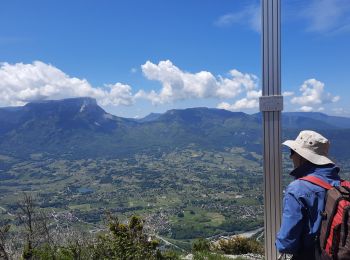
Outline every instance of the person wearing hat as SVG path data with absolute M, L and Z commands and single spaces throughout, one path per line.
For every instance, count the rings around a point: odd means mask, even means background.
M 318 259 L 319 254 L 318 237 L 320 231 L 322 216 L 321 214 L 324 209 L 326 191 L 324 188 L 303 180 L 299 180 L 299 178 L 309 175 L 315 176 L 327 182 L 333 186 L 340 186 L 339 168 L 328 158 L 329 141 L 319 133 L 309 130 L 305 130 L 300 132 L 295 140 L 287 140 L 282 144 L 290 148 L 290 157 L 294 165 L 294 169 L 290 174 L 296 179 L 289 184 L 284 193 L 283 206 L 282 223 L 276 239 L 276 247 L 279 252 L 293 255 L 293 260 L 298 260 L 305 259 L 309 260 Z

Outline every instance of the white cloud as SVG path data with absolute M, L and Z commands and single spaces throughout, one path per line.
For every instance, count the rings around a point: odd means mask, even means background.
M 100 105 L 106 106 L 131 105 L 138 99 L 145 99 L 150 101 L 154 104 L 163 104 L 175 102 L 179 100 L 200 99 L 210 98 L 219 100 L 217 107 L 233 111 L 258 108 L 261 91 L 258 87 L 258 79 L 255 75 L 241 72 L 233 69 L 225 76 L 214 76 L 211 72 L 203 71 L 192 73 L 181 70 L 170 61 L 166 60 L 155 64 L 149 61 L 141 66 L 142 72 L 147 79 L 161 82 L 161 88 L 147 91 L 141 88 L 135 95 L 131 86 L 122 83 L 106 84 L 102 87 L 93 87 L 87 80 L 70 76 L 54 66 L 38 61 L 28 64 L 19 63 L 15 64 L 0 63 L 0 106 L 22 105 L 33 100 L 57 99 L 86 96 L 96 98 Z M 291 104 L 299 105 L 301 111 L 323 111 L 326 104 L 337 102 L 340 98 L 325 91 L 325 84 L 315 79 L 308 79 L 300 86 L 300 95 L 287 91 L 282 94 L 286 97 L 290 97 Z
M 259 104 L 259 98 L 262 94 L 261 90 L 250 89 L 252 90 L 247 90 L 246 95 L 247 96 L 243 98 L 236 101 L 232 104 L 230 104 L 226 102 L 219 103 L 216 108 L 225 109 L 231 111 L 237 111 L 247 109 L 253 109 L 258 108 Z
M 300 111 L 305 112 L 309 112 L 313 111 L 313 108 L 309 106 L 302 106 L 300 109 Z
M 165 61 L 161 61 L 157 64 L 148 61 L 143 65 L 141 67 L 146 79 L 159 81 L 162 85 L 162 89 L 158 92 L 154 90 L 147 92 L 140 90 L 135 96 L 135 98 L 142 98 L 150 100 L 154 104 L 162 104 L 186 99 L 197 98 L 231 98 L 235 97 L 243 91 L 248 91 L 252 95 L 256 95 L 255 90 L 258 78 L 255 75 L 242 73 L 237 70 L 230 70 L 228 79 L 221 76 L 215 77 L 210 72 L 202 71 L 194 73 L 185 72 L 176 67 L 171 61 L 167 60 Z
M 294 95 L 294 92 L 288 91 L 286 91 L 281 94 L 285 97 L 289 97 Z
M 237 70 L 230 70 L 227 77 L 219 76 L 215 76 L 207 71 L 202 71 L 195 73 L 186 72 L 173 65 L 171 61 L 166 61 L 161 61 L 157 64 L 148 61 L 141 67 L 144 75 L 147 79 L 159 81 L 162 86 L 160 90 L 156 90 L 146 91 L 141 89 L 134 95 L 133 95 L 131 86 L 122 83 L 106 84 L 102 87 L 94 87 L 85 79 L 80 79 L 75 77 L 71 77 L 59 69 L 51 65 L 38 61 L 28 64 L 18 63 L 14 64 L 4 63 L 0 64 L 0 106 L 6 106 L 21 105 L 34 100 L 57 99 L 86 96 L 96 98 L 100 105 L 107 106 L 130 105 L 134 104 L 136 98 L 141 98 L 149 100 L 154 104 L 161 104 L 174 102 L 178 100 L 210 98 L 223 99 L 228 99 L 236 97 L 241 94 L 246 94 L 245 98 L 237 101 L 233 106 L 235 109 L 257 107 L 257 98 L 261 95 L 261 91 L 257 91 L 257 83 L 258 79 L 255 75 L 242 73 Z
M 302 111 L 306 111 L 311 109 L 315 111 L 314 106 L 318 106 L 317 110 L 323 107 L 321 107 L 321 106 L 328 103 L 333 103 L 337 102 L 340 98 L 339 96 L 333 96 L 332 94 L 324 92 L 324 87 L 325 87 L 324 83 L 315 79 L 309 79 L 305 81 L 304 82 L 300 88 L 301 96 L 294 97 L 290 100 L 292 104 L 297 104 L 302 106 Z
M 221 102 L 223 103 L 218 104 L 217 108 L 224 109 L 231 111 L 236 111 L 244 109 L 250 109 L 257 108 L 259 104 L 258 99 L 253 99 L 243 98 L 233 103 L 235 104 L 230 104 L 226 102 Z
M 234 24 L 242 25 L 246 25 L 250 27 L 250 29 L 255 30 L 253 31 L 260 32 L 261 30 L 261 8 L 259 3 L 256 4 L 247 6 L 242 10 L 240 12 L 230 13 L 223 15 L 217 19 L 214 23 L 216 26 L 223 27 L 230 26 Z
M 261 91 L 253 90 L 249 90 L 251 91 L 247 91 L 247 98 L 250 99 L 258 99 L 261 95 L 262 97 L 262 91 L 260 90 Z
M 308 5 L 301 12 L 301 16 L 308 20 L 309 24 L 308 29 L 310 31 L 323 33 L 326 32 L 338 32 L 349 30 L 350 20 L 350 0 L 311 0 L 313 1 L 308 1 Z
M 0 106 L 5 106 L 22 105 L 33 100 L 58 99 L 73 97 L 81 97 L 86 96 L 96 98 L 98 102 L 104 105 L 132 105 L 133 99 L 130 86 L 119 83 L 111 85 L 107 85 L 103 88 L 93 88 L 87 80 L 69 76 L 54 66 L 39 61 L 35 61 L 31 64 L 15 63 L 17 64 L 2 63 L 0 66 Z
M 108 86 L 108 90 L 104 92 L 104 97 L 100 98 L 102 106 L 103 105 L 125 105 L 127 106 L 133 104 L 134 100 L 133 99 L 132 90 L 130 86 L 129 85 L 125 85 L 121 83 L 117 83 L 112 85 L 113 84 L 106 85 L 107 88 Z

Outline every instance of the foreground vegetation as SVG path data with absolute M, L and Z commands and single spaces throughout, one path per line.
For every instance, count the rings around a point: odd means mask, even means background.
M 144 222 L 140 217 L 132 216 L 124 223 L 114 216 L 108 213 L 108 221 L 107 228 L 95 234 L 83 233 L 74 231 L 68 227 L 65 229 L 53 225 L 47 214 L 37 207 L 33 198 L 29 195 L 25 194 L 22 201 L 18 204 L 19 210 L 17 213 L 15 222 L 0 227 L 0 258 L 5 260 L 16 259 L 60 259 L 64 260 L 89 259 L 151 259 L 179 259 L 185 254 L 190 252 L 182 252 L 178 250 L 170 250 L 161 245 L 161 241 L 151 235 L 145 233 L 144 226 Z M 262 254 L 263 252 L 261 244 L 255 240 L 244 238 L 238 236 L 230 239 L 224 239 L 213 242 L 206 239 L 198 239 L 193 242 L 192 247 L 193 259 L 225 259 L 224 254 L 236 254 L 255 253 Z
M 122 223 L 115 217 L 109 214 L 108 223 L 108 228 L 94 235 L 72 231 L 69 226 L 66 230 L 52 226 L 52 222 L 44 212 L 37 207 L 31 196 L 25 194 L 23 199 L 19 204 L 19 210 L 16 217 L 17 221 L 12 224 L 8 224 L 0 228 L 0 258 L 3 259 L 68 259 L 126 259 L 171 259 L 171 253 L 159 251 L 159 241 L 149 236 L 144 233 L 144 223 L 142 219 L 136 216 L 132 216 L 127 223 Z M 14 229 L 12 233 L 10 229 Z

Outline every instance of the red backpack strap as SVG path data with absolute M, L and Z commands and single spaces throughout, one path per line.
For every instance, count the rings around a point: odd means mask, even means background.
M 341 186 L 350 187 L 350 181 L 345 180 L 341 179 Z
M 333 188 L 333 186 L 319 178 L 314 176 L 304 176 L 306 177 L 299 178 L 299 180 L 303 180 L 307 181 L 324 188 L 328 190 Z

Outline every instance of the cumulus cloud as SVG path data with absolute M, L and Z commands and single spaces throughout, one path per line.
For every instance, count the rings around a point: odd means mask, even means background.
M 205 71 L 201 71 L 196 73 L 191 73 L 183 71 L 177 67 L 171 62 L 171 61 L 167 60 L 165 61 L 161 61 L 157 64 L 148 61 L 143 65 L 141 67 L 143 73 L 147 79 L 161 82 L 162 88 L 158 92 L 154 90 L 147 92 L 140 90 L 135 96 L 135 98 L 142 98 L 150 100 L 154 104 L 162 104 L 186 99 L 197 98 L 232 98 L 237 96 L 243 91 L 249 91 L 253 96 L 257 83 L 257 76 L 250 74 L 245 74 L 236 70 L 231 70 L 227 78 L 220 76 L 216 77 L 209 72 Z
M 93 88 L 87 80 L 69 76 L 54 66 L 38 61 L 36 61 L 31 64 L 15 63 L 17 64 L 1 63 L 0 68 L 0 106 L 6 106 L 21 105 L 34 100 L 59 99 L 73 97 L 84 97 L 86 96 L 95 98 L 103 105 L 130 105 L 134 102 L 130 86 L 119 83 L 106 85 L 102 88 Z
M 307 106 L 302 106 L 300 109 L 300 111 L 305 112 L 309 112 L 313 111 L 313 107 Z
M 218 104 L 217 108 L 224 109 L 231 111 L 238 111 L 244 109 L 250 109 L 257 108 L 259 104 L 258 99 L 253 99 L 243 98 L 241 99 L 236 101 L 235 103 L 231 104 L 230 104 L 226 102 L 221 102 L 223 103 Z
M 350 27 L 350 1 L 346 0 L 313 0 L 307 2 L 307 6 L 303 10 L 301 13 L 302 17 L 308 20 L 309 24 L 308 29 L 310 31 L 322 33 L 326 32 L 349 31 Z
M 230 26 L 235 24 L 242 25 L 246 25 L 251 29 L 257 32 L 261 32 L 261 10 L 260 5 L 261 4 L 257 3 L 256 4 L 247 6 L 242 10 L 238 12 L 233 13 L 229 13 L 221 16 L 214 22 L 215 25 L 221 27 L 225 27 Z
M 339 96 L 334 96 L 331 94 L 324 91 L 324 87 L 325 87 L 324 83 L 315 79 L 309 79 L 305 81 L 304 82 L 300 88 L 301 96 L 297 96 L 292 98 L 291 101 L 292 104 L 297 104 L 302 106 L 300 109 L 303 111 L 309 111 L 314 110 L 314 107 L 317 106 L 319 110 L 324 104 L 337 102 L 340 98 Z
M 74 97 L 84 97 L 86 96 L 96 98 L 100 105 L 107 106 L 130 105 L 134 104 L 135 100 L 140 98 L 148 100 L 155 104 L 160 104 L 171 103 L 179 100 L 209 98 L 224 99 L 230 99 L 242 94 L 246 94 L 245 98 L 237 101 L 230 109 L 239 109 L 256 107 L 258 103 L 257 98 L 261 95 L 261 91 L 257 91 L 257 83 L 258 79 L 255 75 L 243 73 L 237 70 L 230 70 L 226 77 L 220 76 L 215 76 L 211 73 L 207 71 L 202 71 L 195 73 L 186 72 L 178 68 L 170 60 L 161 61 L 157 64 L 147 61 L 141 68 L 144 75 L 147 79 L 160 82 L 162 86 L 160 90 L 156 90 L 146 91 L 141 89 L 134 96 L 131 86 L 122 83 L 106 84 L 102 87 L 94 87 L 87 80 L 69 76 L 59 69 L 51 65 L 38 61 L 28 64 L 18 63 L 14 64 L 4 63 L 0 63 L 0 106 L 5 106 L 22 105 L 28 102 L 36 100 L 59 99 Z
M 324 90 L 324 83 L 315 79 L 308 79 L 303 83 L 299 90 L 302 92 L 302 96 L 292 98 L 291 103 L 295 104 L 304 105 L 315 105 L 329 103 L 336 102 L 339 100 L 339 96 L 334 96 L 329 93 L 325 93 Z
M 288 91 L 286 91 L 281 94 L 285 97 L 289 97 L 294 95 L 294 92 Z
M 316 111 L 320 112 L 324 111 L 324 107 L 320 107 L 316 109 L 310 106 L 301 106 L 299 110 L 303 112 L 309 112 Z
M 192 73 L 181 70 L 168 59 L 155 64 L 149 61 L 141 66 L 142 73 L 148 80 L 157 81 L 161 84 L 161 88 L 147 91 L 141 88 L 135 95 L 131 86 L 122 83 L 106 84 L 101 87 L 94 87 L 87 80 L 69 76 L 59 69 L 51 65 L 38 61 L 28 64 L 18 63 L 14 64 L 0 63 L 0 106 L 6 106 L 21 105 L 34 100 L 58 99 L 74 97 L 95 97 L 100 105 L 105 106 L 132 105 L 139 99 L 149 100 L 153 105 L 172 103 L 180 100 L 199 99 L 216 99 L 223 102 L 219 103 L 216 107 L 234 111 L 258 108 L 261 91 L 258 87 L 258 79 L 255 75 L 241 72 L 234 69 L 230 71 L 224 76 L 214 76 L 211 72 L 203 71 Z M 293 96 L 291 102 L 302 106 L 301 110 L 307 111 L 318 109 L 327 102 L 335 102 L 340 98 L 324 92 L 324 83 L 311 79 L 304 82 L 300 89 L 302 96 L 294 96 L 294 92 L 284 92 L 284 96 Z
M 237 111 L 245 109 L 251 109 L 258 108 L 259 104 L 259 98 L 262 94 L 262 90 L 255 90 L 256 86 L 255 85 L 254 89 L 246 89 L 246 97 L 240 99 L 236 101 L 232 104 L 230 104 L 226 102 L 222 102 L 217 105 L 217 108 L 224 109 L 231 111 Z
M 258 107 L 259 105 L 259 98 L 262 94 L 262 90 L 257 90 L 257 84 L 247 84 L 245 85 L 246 97 L 240 99 L 236 101 L 232 104 L 230 104 L 226 102 L 222 102 L 217 105 L 217 108 L 224 109 L 231 111 L 236 111 L 246 109 L 253 109 Z
M 105 85 L 108 89 L 103 91 L 103 97 L 99 99 L 101 100 L 101 104 L 106 105 L 123 105 L 127 106 L 133 104 L 134 100 L 133 99 L 132 88 L 128 85 L 126 85 L 121 83 L 117 83 L 115 84 L 111 84 Z

